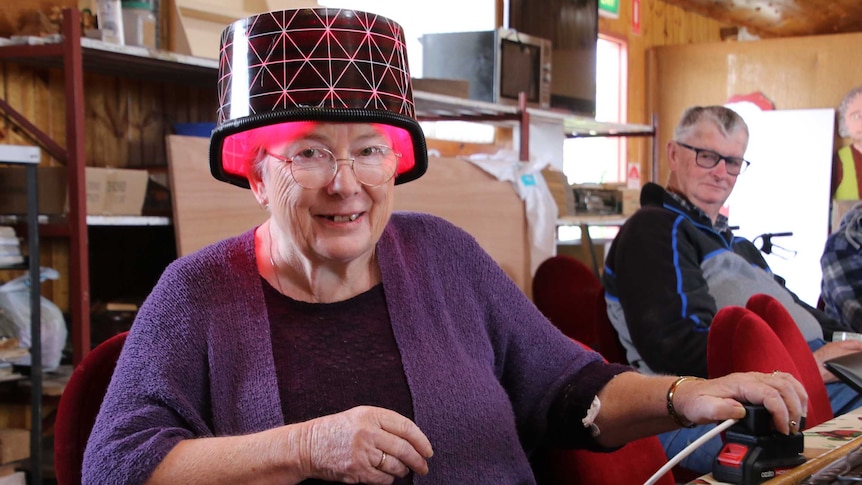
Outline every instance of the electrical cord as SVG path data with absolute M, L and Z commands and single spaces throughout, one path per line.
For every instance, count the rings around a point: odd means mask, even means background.
M 644 483 L 644 485 L 653 485 L 665 474 L 704 443 L 725 430 L 737 422 L 739 420 L 733 419 L 728 419 L 721 423 L 711 430 L 703 435 L 679 452 Z

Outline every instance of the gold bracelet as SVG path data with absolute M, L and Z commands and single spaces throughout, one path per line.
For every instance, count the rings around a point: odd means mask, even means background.
M 668 390 L 666 400 L 667 398 L 667 409 L 669 414 L 678 425 L 684 428 L 693 428 L 697 424 L 690 421 L 683 416 L 676 412 L 673 402 L 673 398 L 679 385 L 688 380 L 703 380 L 702 378 L 691 376 L 679 376 L 671 385 Z

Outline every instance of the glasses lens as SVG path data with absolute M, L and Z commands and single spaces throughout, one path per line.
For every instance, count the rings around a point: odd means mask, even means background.
M 718 154 L 714 152 L 701 150 L 697 153 L 696 157 L 696 161 L 698 165 L 704 168 L 712 168 L 716 166 L 719 162 L 721 158 Z
M 394 176 L 397 166 L 397 155 L 391 148 L 384 146 L 369 146 L 358 151 L 354 156 L 353 169 L 354 173 L 359 181 L 365 185 L 374 186 L 382 185 L 387 182 Z
M 696 159 L 696 163 L 701 167 L 710 169 L 717 166 L 723 159 L 725 162 L 725 170 L 730 175 L 739 175 L 750 163 L 739 157 L 724 157 L 714 152 L 706 150 L 697 150 Z
M 742 159 L 734 157 L 725 158 L 726 169 L 729 174 L 739 174 L 743 168 L 745 161 Z
M 289 158 L 291 172 L 296 182 L 304 188 L 315 189 L 323 187 L 330 182 L 335 174 L 336 163 L 334 155 L 326 149 L 318 147 L 313 147 L 302 150 L 295 155 Z

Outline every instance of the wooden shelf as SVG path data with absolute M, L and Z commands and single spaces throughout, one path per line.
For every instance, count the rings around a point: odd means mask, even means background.
M 87 215 L 87 226 L 168 226 L 172 224 L 171 218 L 159 216 L 115 216 Z
M 627 218 L 627 217 L 620 214 L 612 214 L 610 215 L 586 215 L 564 216 L 557 219 L 557 226 L 620 226 L 624 224 Z
M 80 38 L 83 67 L 85 71 L 124 77 L 133 77 L 146 80 L 165 81 L 165 75 L 170 75 L 171 82 L 206 85 L 215 91 L 218 65 L 216 60 L 196 57 L 133 46 L 123 46 L 87 38 Z M 64 49 L 60 35 L 50 38 L 50 42 L 36 45 L 22 44 L 0 46 L 0 58 L 17 62 L 23 64 L 53 67 L 62 67 Z

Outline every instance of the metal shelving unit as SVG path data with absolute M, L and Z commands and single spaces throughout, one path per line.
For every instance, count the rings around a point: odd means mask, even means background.
M 40 271 L 38 217 L 38 178 L 37 169 L 42 155 L 37 147 L 27 147 L 0 145 L 0 164 L 24 165 L 26 173 L 28 244 L 28 255 L 30 311 L 31 345 L 30 351 L 31 413 L 30 466 L 30 483 L 41 484 L 43 459 L 42 440 L 42 393 L 41 314 Z

